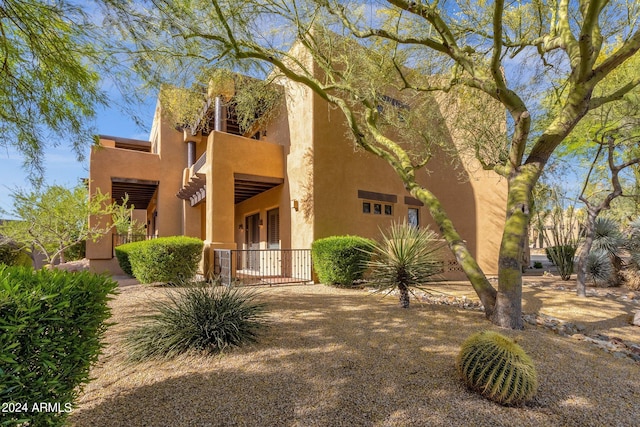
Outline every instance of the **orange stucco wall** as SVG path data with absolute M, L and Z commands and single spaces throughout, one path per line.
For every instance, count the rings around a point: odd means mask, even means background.
M 156 228 L 161 236 L 184 234 L 205 239 L 204 272 L 210 272 L 214 248 L 243 248 L 246 230 L 240 229 L 248 215 L 259 213 L 266 225 L 267 210 L 278 208 L 280 217 L 280 247 L 285 248 L 309 248 L 314 240 L 331 235 L 352 234 L 374 238 L 393 221 L 407 219 L 408 209 L 418 207 L 405 203 L 406 191 L 399 177 L 385 161 L 356 148 L 348 138 L 344 116 L 302 85 L 288 81 L 283 87 L 286 94 L 279 113 L 266 128 L 266 135 L 259 141 L 214 131 L 206 138 L 200 137 L 196 145 L 197 158 L 206 152 L 207 162 L 200 172 L 206 175 L 206 200 L 195 207 L 175 196 L 195 171 L 186 170 L 187 149 L 182 133 L 161 122 L 159 112 L 154 121 L 151 140 L 155 154 L 118 149 L 105 140 L 105 148 L 92 150 L 90 162 L 90 190 L 109 191 L 112 177 L 159 181 L 156 204 L 149 207 L 148 214 L 158 211 Z M 499 243 L 506 202 L 506 182 L 492 173 L 482 171 L 474 161 L 467 159 L 463 167 L 453 170 L 447 157 L 456 153 L 437 153 L 425 170 L 418 171 L 418 180 L 438 197 L 462 236 L 486 273 L 496 274 Z M 234 173 L 284 179 L 284 183 L 238 204 L 234 204 Z M 87 245 L 87 254 L 95 271 L 111 262 L 111 242 L 108 238 Z M 441 138 L 452 147 L 456 147 L 460 139 L 451 120 L 442 116 Z M 364 202 L 392 204 L 392 215 L 363 213 L 362 204 Z M 359 190 L 395 196 L 396 202 L 380 202 L 359 197 Z M 419 206 L 420 225 L 436 228 L 427 209 Z M 261 248 L 267 243 L 266 226 L 260 230 Z
M 153 209 L 157 209 L 157 214 L 154 219 L 158 236 L 183 235 L 183 202 L 175 196 L 181 185 L 183 169 L 186 164 L 186 145 L 182 141 L 182 134 L 166 124 L 158 123 L 160 115 L 157 111 L 154 129 L 152 133 L 154 146 L 158 147 L 158 154 L 134 151 L 115 147 L 112 141 L 103 141 L 103 147 L 93 148 L 91 152 L 89 169 L 90 175 L 89 192 L 93 195 L 98 188 L 104 193 L 110 193 L 112 178 L 120 178 L 149 181 L 158 181 L 155 205 L 148 208 L 148 214 L 152 213 Z M 92 271 L 112 271 L 112 259 L 113 251 L 111 234 L 95 242 L 87 242 L 87 257 L 90 261 Z M 90 221 L 110 221 L 110 218 L 90 218 Z

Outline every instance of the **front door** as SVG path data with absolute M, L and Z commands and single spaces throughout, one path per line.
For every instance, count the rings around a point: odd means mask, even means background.
M 256 250 L 260 249 L 260 217 L 259 213 L 257 213 L 246 217 L 245 222 L 246 237 L 245 240 L 246 247 L 250 251 L 246 253 L 245 262 L 245 268 L 249 270 L 259 270 L 259 252 Z

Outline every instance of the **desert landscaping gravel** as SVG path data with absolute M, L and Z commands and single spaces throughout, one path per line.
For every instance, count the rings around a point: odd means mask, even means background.
M 412 302 L 408 310 L 400 309 L 394 296 L 382 297 L 361 289 L 349 290 L 317 285 L 295 285 L 259 288 L 259 299 L 269 304 L 269 326 L 255 343 L 214 356 L 190 355 L 171 360 L 128 364 L 121 344 L 123 332 L 148 310 L 147 304 L 173 290 L 160 287 L 149 287 L 122 281 L 119 295 L 112 301 L 114 326 L 107 333 L 108 345 L 92 373 L 94 379 L 85 389 L 68 423 L 74 426 L 456 426 L 640 426 L 640 363 L 603 350 L 588 342 L 557 334 L 546 328 L 527 324 L 522 332 L 499 329 L 486 320 L 482 312 L 453 306 Z M 536 362 L 540 386 L 536 398 L 522 407 L 502 407 L 467 390 L 458 378 L 454 362 L 461 344 L 471 333 L 490 328 L 515 338 Z M 640 345 L 640 328 L 629 325 L 629 318 L 640 306 L 637 299 L 603 295 L 578 300 L 569 289 L 559 290 L 539 281 L 524 287 L 523 312 L 549 315 L 580 324 L 584 334 L 613 334 Z M 436 285 L 448 295 L 478 300 L 468 284 Z

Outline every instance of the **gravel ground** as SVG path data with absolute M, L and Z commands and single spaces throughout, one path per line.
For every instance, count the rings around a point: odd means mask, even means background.
M 94 379 L 86 388 L 68 422 L 75 426 L 445 426 L 637 426 L 640 419 L 640 365 L 627 358 L 620 359 L 588 343 L 556 335 L 546 329 L 528 325 L 524 331 L 502 330 L 490 324 L 481 312 L 444 305 L 422 304 L 412 301 L 410 310 L 399 309 L 395 298 L 369 294 L 363 290 L 347 290 L 318 285 L 260 288 L 260 299 L 268 303 L 270 328 L 263 333 L 259 342 L 215 356 L 187 356 L 164 362 L 126 364 L 120 342 L 123 330 L 146 310 L 146 302 L 162 297 L 169 289 L 142 286 L 122 280 L 119 297 L 112 301 L 114 326 L 108 331 L 108 346 L 92 374 Z M 533 358 L 538 370 L 539 390 L 535 399 L 521 408 L 504 408 L 468 391 L 458 378 L 454 364 L 459 347 L 467 336 L 482 329 L 494 329 L 515 338 Z M 584 324 L 589 332 L 613 332 L 640 344 L 640 328 L 628 325 L 628 317 L 639 304 L 601 295 L 577 301 L 569 290 L 549 290 L 536 278 L 537 282 L 524 288 L 524 311 L 544 313 Z M 437 288 L 452 295 L 476 297 L 469 285 L 451 283 Z

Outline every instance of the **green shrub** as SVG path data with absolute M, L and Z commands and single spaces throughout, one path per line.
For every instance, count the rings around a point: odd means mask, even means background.
M 239 346 L 248 342 L 254 342 L 260 329 L 264 326 L 265 305 L 254 301 L 255 293 L 238 288 L 211 286 L 199 286 L 183 288 L 169 294 L 169 299 L 153 303 L 157 313 L 144 316 L 141 324 L 128 332 L 126 342 L 130 359 L 136 361 L 152 358 L 168 358 L 192 350 L 213 353 L 219 352 L 228 347 Z
M 196 272 L 202 255 L 203 243 L 200 239 L 182 236 L 173 236 L 139 242 L 133 249 L 127 251 L 129 260 L 134 277 L 142 283 L 161 282 L 171 284 L 178 284 L 192 279 Z
M 533 264 L 533 268 L 538 269 L 542 269 L 543 267 L 543 266 L 542 262 L 538 261 L 535 261 Z
M 537 390 L 537 374 L 532 360 L 516 342 L 509 338 L 493 331 L 483 331 L 470 336 L 463 344 L 457 359 L 457 368 L 463 380 L 468 387 L 489 399 L 504 405 L 518 405 L 528 400 L 534 396 Z
M 1 425 L 19 425 L 23 422 L 33 426 L 62 425 L 65 416 L 83 386 L 89 382 L 89 369 L 91 364 L 97 361 L 110 312 L 107 302 L 114 293 L 117 284 L 107 277 L 84 272 L 76 273 L 44 269 L 36 271 L 28 268 L 0 266 L 0 401 L 27 404 L 26 411 L 5 414 Z M 33 410 L 33 405 L 41 402 L 54 405 L 53 412 L 38 412 Z
M 365 265 L 370 257 L 370 252 L 374 244 L 372 240 L 356 236 L 332 236 L 314 241 L 312 245 L 312 257 L 315 270 L 321 282 L 327 284 L 343 286 L 352 286 L 353 282 L 362 278 L 366 268 Z
M 31 266 L 32 262 L 29 256 L 14 243 L 6 240 L 0 244 L 0 264 L 11 266 Z
M 399 303 L 402 308 L 408 308 L 410 304 L 409 296 L 412 288 L 421 289 L 423 285 L 437 275 L 442 272 L 442 262 L 439 252 L 444 244 L 438 237 L 436 233 L 427 228 L 418 228 L 405 223 L 400 224 L 394 223 L 385 234 L 383 231 L 381 241 L 374 246 L 370 253 L 372 258 L 365 264 L 371 272 L 373 285 L 380 291 L 389 293 L 397 288 L 399 292 Z
M 70 261 L 74 261 L 81 260 L 86 257 L 86 241 L 84 240 L 68 248 L 64 252 L 64 257 L 66 262 Z
M 115 247 L 115 254 L 119 265 L 123 272 L 129 276 L 133 276 L 133 273 L 130 261 L 129 254 L 138 250 L 138 246 L 145 243 L 142 241 L 140 242 L 133 242 L 120 245 Z

